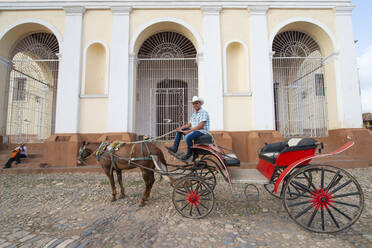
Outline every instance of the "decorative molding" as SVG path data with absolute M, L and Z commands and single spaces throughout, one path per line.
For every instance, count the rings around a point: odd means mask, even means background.
M 109 8 L 111 9 L 111 10 L 114 15 L 119 15 L 128 16 L 132 10 L 132 7 L 124 6 L 113 6 Z
M 154 19 L 140 27 L 132 37 L 129 48 L 129 53 L 135 53 L 134 49 L 135 45 L 136 42 L 138 38 L 144 30 L 157 23 L 164 22 L 171 22 L 176 23 L 181 25 L 190 31 L 196 40 L 197 44 L 196 43 L 196 48 L 198 53 L 202 53 L 203 49 L 203 45 L 202 40 L 197 30 L 192 26 L 186 22 L 182 20 L 176 18 L 170 17 L 163 17 L 165 18 Z
M 0 41 L 10 30 L 19 25 L 31 23 L 36 23 L 41 25 L 49 29 L 56 37 L 58 41 L 59 46 L 59 50 L 60 52 L 63 51 L 63 38 L 61 34 L 57 28 L 49 23 L 42 20 L 36 19 L 23 19 L 13 23 L 4 29 L 3 30 L 0 34 Z
M 101 98 L 108 98 L 108 95 L 102 94 L 104 95 L 98 94 L 92 94 L 90 95 L 80 95 L 80 98 L 84 99 L 88 99 Z
M 66 15 L 71 16 L 80 16 L 84 14 L 86 10 L 85 7 L 79 6 L 65 6 L 67 7 L 63 7 L 63 8 L 66 13 Z
M 311 23 L 318 26 L 319 27 L 328 35 L 331 40 L 334 50 L 338 49 L 338 44 L 334 35 L 330 29 L 324 24 L 315 19 L 304 17 L 295 17 L 297 18 L 292 18 L 284 21 L 276 26 L 276 27 L 272 33 L 271 33 L 269 42 L 270 47 L 272 46 L 275 36 L 278 34 L 281 29 L 289 24 L 297 22 L 306 22 Z
M 350 4 L 344 1 L 334 0 L 324 1 L 308 0 L 284 1 L 260 0 L 262 1 L 254 0 L 228 0 L 220 1 L 216 0 L 212 1 L 208 0 L 198 1 L 175 1 L 169 0 L 147 1 L 132 0 L 124 1 L 110 0 L 112 1 L 72 0 L 56 0 L 52 1 L 48 0 L 25 0 L 9 1 L 0 1 L 0 10 L 39 10 L 64 9 L 64 6 L 83 6 L 87 9 L 111 9 L 111 6 L 120 7 L 126 7 L 130 6 L 134 9 L 194 9 L 200 9 L 201 7 L 211 7 L 220 6 L 223 8 L 236 8 L 245 9 L 247 6 L 257 4 L 257 6 L 261 5 L 266 5 L 270 8 L 310 8 L 314 9 L 325 8 L 333 8 L 337 6 L 350 6 Z
M 354 8 L 355 8 L 354 4 L 353 6 L 338 6 L 334 8 L 334 9 L 336 16 L 349 16 L 351 15 Z
M 248 9 L 251 15 L 258 15 L 258 16 L 262 15 L 266 15 L 267 12 L 269 8 L 269 5 L 251 5 L 253 6 L 249 6 Z
M 246 92 L 224 92 L 224 95 L 222 96 L 227 97 L 250 97 L 252 96 L 252 92 L 250 91 Z
M 203 13 L 203 15 L 219 15 L 222 9 L 222 7 L 220 6 L 202 6 L 201 9 Z
M 8 67 L 12 67 L 13 65 L 13 63 L 5 58 L 1 56 L 0 57 L 0 63 L 3 64 Z

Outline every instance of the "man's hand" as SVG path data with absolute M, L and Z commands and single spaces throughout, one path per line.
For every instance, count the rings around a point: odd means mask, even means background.
M 180 128 L 179 126 L 176 130 L 176 132 L 182 132 L 181 126 Z
M 193 131 L 189 130 L 186 130 L 182 132 L 184 133 L 182 134 L 186 135 L 191 132 Z

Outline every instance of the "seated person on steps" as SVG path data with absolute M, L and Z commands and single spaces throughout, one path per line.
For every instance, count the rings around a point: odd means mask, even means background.
M 27 148 L 25 144 L 23 143 L 20 144 L 20 145 L 15 148 L 12 152 L 12 154 L 8 161 L 4 167 L 4 169 L 6 168 L 10 168 L 14 160 L 15 162 L 16 160 L 16 164 L 18 164 L 21 162 L 20 159 L 21 158 L 26 158 L 27 156 Z
M 192 99 L 192 104 L 195 111 L 191 117 L 190 122 L 176 129 L 177 131 L 173 146 L 171 147 L 165 147 L 170 151 L 174 153 L 178 152 L 178 148 L 182 135 L 186 135 L 184 138 L 187 144 L 187 153 L 180 159 L 185 160 L 190 158 L 192 154 L 191 149 L 192 144 L 195 139 L 205 134 L 209 134 L 209 116 L 206 110 L 200 107 L 205 103 L 203 99 L 195 95 Z

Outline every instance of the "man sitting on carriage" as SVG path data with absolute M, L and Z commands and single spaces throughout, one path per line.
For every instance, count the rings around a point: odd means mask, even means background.
M 170 151 L 174 153 L 178 152 L 178 147 L 182 137 L 182 135 L 185 135 L 184 139 L 187 144 L 187 152 L 181 159 L 185 161 L 189 159 L 192 155 L 191 147 L 193 144 L 193 140 L 194 140 L 203 135 L 209 133 L 209 124 L 210 126 L 209 116 L 207 111 L 201 107 L 204 103 L 203 99 L 195 95 L 192 99 L 192 104 L 195 111 L 192 115 L 190 121 L 186 124 L 176 129 L 177 133 L 172 147 L 165 147 Z

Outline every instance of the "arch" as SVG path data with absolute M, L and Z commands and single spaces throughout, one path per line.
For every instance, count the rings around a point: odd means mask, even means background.
M 89 42 L 86 46 L 84 50 L 83 61 L 83 67 L 81 89 L 80 97 L 107 97 L 108 95 L 108 88 L 109 68 L 109 48 L 107 44 L 103 41 L 99 40 L 94 40 Z M 99 44 L 103 46 L 105 51 L 105 69 L 104 90 L 104 94 L 93 95 L 85 94 L 86 77 L 86 73 L 87 67 L 86 69 L 87 55 L 88 51 L 90 47 L 91 46 L 95 44 Z
M 136 75 L 135 80 L 135 113 L 135 132 L 140 135 L 160 136 L 165 134 L 181 125 L 191 117 L 192 111 L 191 101 L 189 102 L 190 97 L 197 94 L 198 88 L 198 68 L 196 55 L 197 51 L 194 45 L 185 35 L 175 31 L 165 31 L 168 26 L 162 26 L 162 31 L 156 28 L 149 30 L 157 32 L 148 36 L 140 45 L 138 51 L 137 62 L 134 68 Z M 170 134 L 164 139 L 171 139 L 174 134 Z M 152 32 L 146 32 L 147 35 Z M 140 43 L 139 39 L 136 43 Z
M 251 92 L 250 82 L 249 77 L 249 54 L 248 47 L 243 41 L 239 40 L 229 40 L 225 45 L 223 50 L 223 54 L 224 60 L 223 58 L 224 68 L 224 94 L 241 95 L 245 93 L 249 95 Z M 246 80 L 247 92 L 228 92 L 228 83 L 227 72 L 228 74 L 227 67 L 227 51 L 228 47 L 233 43 L 238 43 L 242 45 L 244 47 L 245 51 L 245 62 Z
M 132 54 L 136 53 L 136 45 L 139 38 L 144 31 L 154 25 L 160 23 L 169 22 L 181 25 L 185 28 L 192 34 L 196 44 L 193 45 L 197 48 L 198 53 L 202 53 L 202 49 L 203 47 L 201 38 L 197 31 L 190 25 L 184 21 L 176 18 L 166 17 L 163 18 L 155 19 L 147 23 L 140 27 L 136 33 L 135 33 L 130 42 L 129 50 L 130 54 Z
M 328 37 L 331 41 L 333 48 L 334 52 L 338 50 L 338 45 L 335 37 L 331 30 L 325 25 L 322 23 L 316 20 L 311 18 L 301 17 L 295 17 L 297 18 L 292 18 L 285 21 L 279 24 L 271 34 L 270 37 L 270 47 L 272 47 L 273 42 L 277 34 L 286 26 L 293 23 L 300 22 L 305 22 L 313 24 L 317 26 L 328 35 Z
M 22 19 L 24 20 L 20 20 L 13 23 L 3 30 L 0 34 L 0 40 L 2 40 L 5 35 L 11 30 L 16 27 L 23 24 L 30 24 L 32 23 L 39 24 L 45 27 L 51 31 L 56 37 L 58 41 L 60 51 L 63 51 L 63 38 L 61 34 L 55 26 L 46 22 L 42 20 L 36 19 Z

